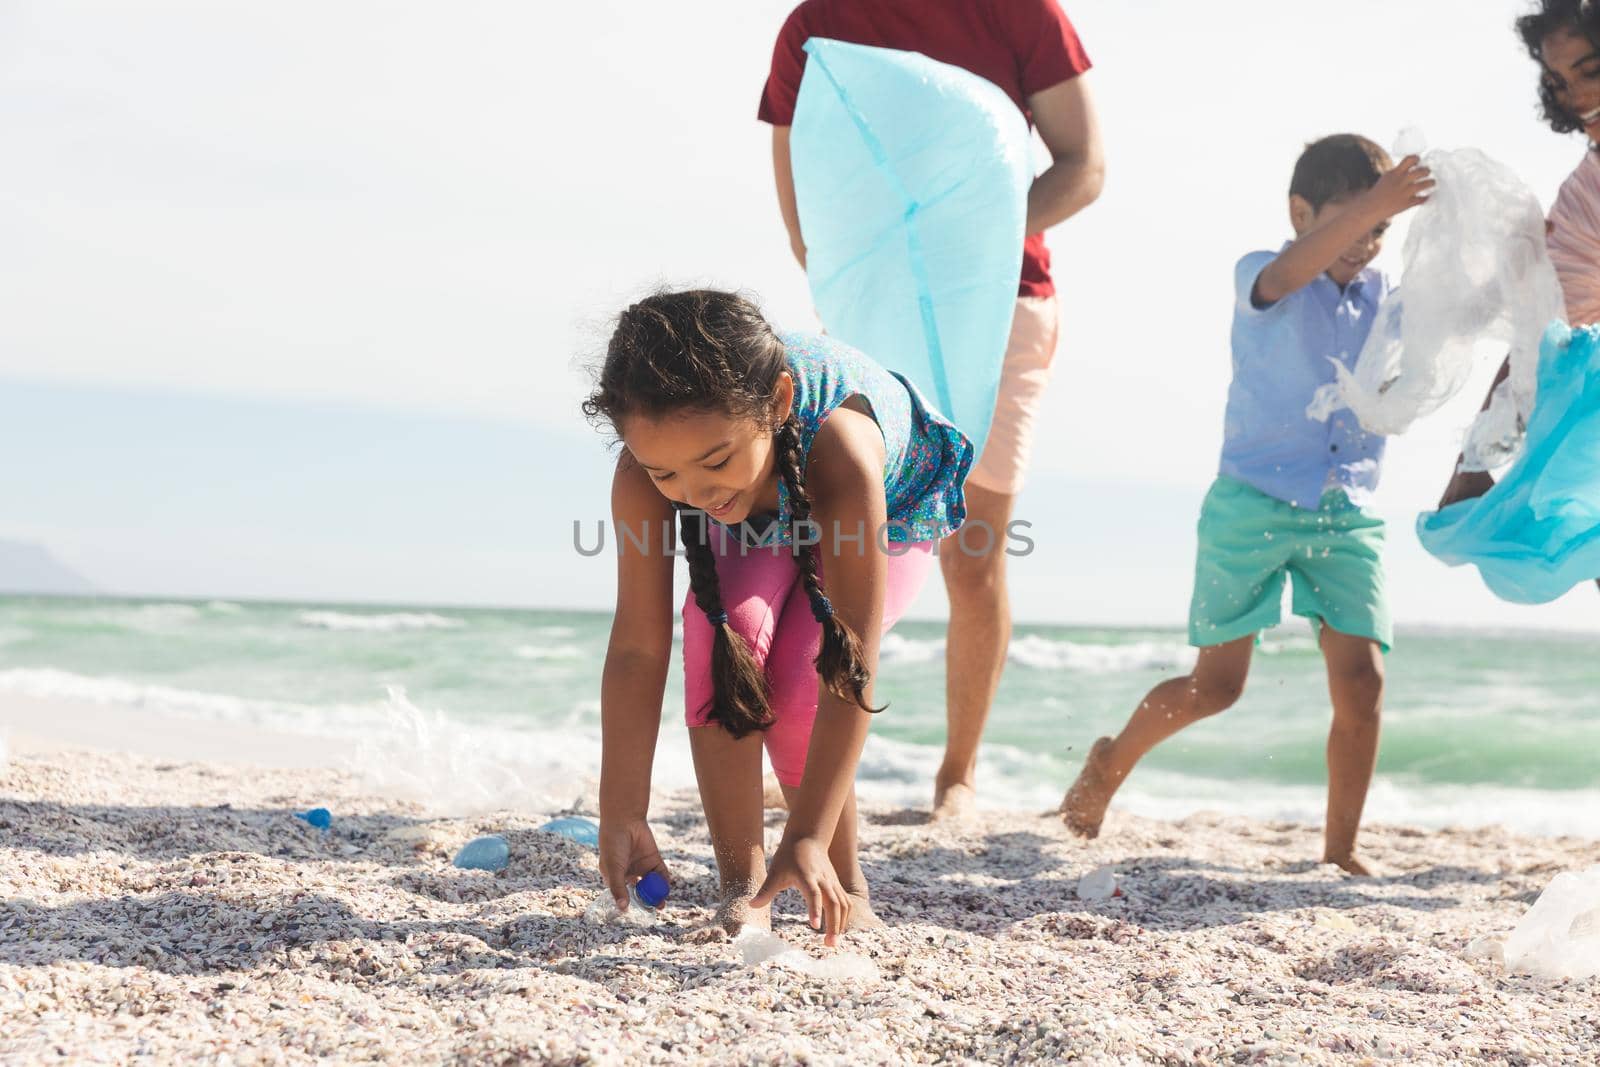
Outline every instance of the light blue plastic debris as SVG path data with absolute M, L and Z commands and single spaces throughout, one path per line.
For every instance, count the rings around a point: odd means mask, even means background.
M 469 842 L 458 852 L 453 861 L 456 868 L 492 871 L 499 871 L 507 865 L 510 853 L 508 844 L 503 837 L 491 835 L 477 838 Z
M 1030 131 L 1020 110 L 996 85 L 965 70 L 913 53 L 814 38 L 805 45 L 808 56 L 790 135 L 791 163 L 813 302 L 827 332 L 912 382 L 928 401 L 968 436 L 981 455 L 995 406 L 1001 368 L 1015 310 L 1025 234 L 1027 193 L 1033 178 Z
M 296 817 L 307 823 L 313 827 L 322 830 L 330 830 L 332 817 L 328 809 L 320 807 L 300 813 L 296 813 Z
M 590 848 L 598 848 L 598 825 L 592 820 L 581 817 L 562 817 L 554 820 L 540 827 L 541 831 L 554 833 L 579 843 Z
M 1552 601 L 1579 584 L 1600 576 L 1600 329 L 1589 327 L 1574 330 L 1558 322 L 1546 332 L 1540 355 L 1537 394 L 1522 453 L 1494 488 L 1482 497 L 1419 516 L 1418 537 L 1428 551 L 1450 565 L 1474 564 L 1493 593 L 1510 602 L 1534 604 Z

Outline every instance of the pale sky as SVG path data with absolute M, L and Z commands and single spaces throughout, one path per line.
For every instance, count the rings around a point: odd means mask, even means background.
M 751 289 L 783 326 L 814 326 L 803 277 L 789 258 L 772 191 L 767 131 L 753 115 L 786 0 L 533 4 L 0 2 L 0 406 L 14 414 L 0 441 L 28 464 L 0 469 L 0 534 L 40 540 L 108 587 L 133 592 L 610 606 L 610 569 L 572 557 L 569 520 L 603 515 L 610 456 L 576 413 L 586 385 L 578 366 L 600 349 L 608 316 L 652 285 L 709 283 Z M 1583 150 L 1536 120 L 1533 68 L 1509 28 L 1522 0 L 1354 0 L 1335 6 L 1262 1 L 1068 0 L 1091 57 L 1111 168 L 1103 200 L 1050 235 L 1063 302 L 1063 342 L 1036 449 L 1036 479 L 1020 506 L 1038 525 L 1042 551 L 1020 571 L 1018 610 L 1024 617 L 1181 622 L 1187 602 L 1195 509 L 1215 470 L 1227 383 L 1231 266 L 1241 253 L 1286 239 L 1285 186 L 1303 142 L 1348 129 L 1387 143 L 1412 124 L 1440 147 L 1473 145 L 1512 165 L 1547 204 Z M 1482 387 L 1392 446 L 1379 508 L 1394 520 L 1390 566 L 1398 618 L 1403 621 L 1600 626 L 1593 589 L 1543 610 L 1502 607 L 1470 573 L 1445 571 L 1417 548 L 1410 521 L 1435 499 Z M 1385 264 L 1399 270 L 1399 231 Z

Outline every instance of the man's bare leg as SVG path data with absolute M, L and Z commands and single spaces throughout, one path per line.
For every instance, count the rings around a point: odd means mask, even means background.
M 943 762 L 936 778 L 933 816 L 935 820 L 962 816 L 975 803 L 975 772 L 980 741 L 1003 671 L 1012 628 L 1006 577 L 1006 539 L 1015 497 L 968 484 L 965 488 L 968 516 L 963 530 L 945 539 L 939 547 L 940 561 L 950 605 L 946 655 L 947 741 Z

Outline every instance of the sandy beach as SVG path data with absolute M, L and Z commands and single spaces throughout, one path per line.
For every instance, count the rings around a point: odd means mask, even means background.
M 715 882 L 709 843 L 692 793 L 659 797 L 653 821 L 677 882 L 662 922 L 651 929 L 586 920 L 599 880 L 592 852 L 536 830 L 550 812 L 429 820 L 415 806 L 372 794 L 342 770 L 250 766 L 242 746 L 234 763 L 91 750 L 33 737 L 0 772 L 0 1063 L 117 1062 L 301 1063 L 319 1059 L 416 1063 L 874 1063 L 1062 1060 L 1117 1063 L 1590 1062 L 1600 1046 L 1600 982 L 1556 983 L 1506 973 L 1490 958 L 1468 958 L 1472 941 L 1506 934 L 1554 874 L 1600 862 L 1600 842 L 1526 837 L 1495 829 L 1437 832 L 1377 826 L 1366 837 L 1366 853 L 1389 873 L 1365 882 L 1316 864 L 1315 828 L 1199 815 L 1173 824 L 1114 815 L 1102 839 L 1084 845 L 1040 813 L 980 813 L 964 826 L 931 826 L 914 810 L 868 810 L 863 857 L 886 928 L 847 939 L 868 977 L 816 978 L 777 960 L 746 966 L 739 946 L 687 939 L 711 914 Z M 453 869 L 449 856 L 470 837 L 494 831 L 510 840 L 512 864 L 500 874 Z M 781 902 L 774 930 L 819 960 L 828 958 L 793 898 Z M 1121 896 L 1079 900 L 1078 879 L 1108 862 L 1119 870 Z M 315 831 L 291 813 L 321 804 L 335 813 L 332 832 Z

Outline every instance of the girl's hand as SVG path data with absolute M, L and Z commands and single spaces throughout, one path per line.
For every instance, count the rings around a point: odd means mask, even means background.
M 786 836 L 773 857 L 766 880 L 749 904 L 752 909 L 766 908 L 783 889 L 793 888 L 799 890 L 807 902 L 810 925 L 824 933 L 826 946 L 835 946 L 850 917 L 851 901 L 828 858 L 826 844 L 814 838 L 801 837 L 792 841 Z
M 644 820 L 609 820 L 602 815 L 598 837 L 600 870 L 618 911 L 626 911 L 630 903 L 629 888 L 645 875 L 654 870 L 670 883 L 670 876 L 650 829 Z

